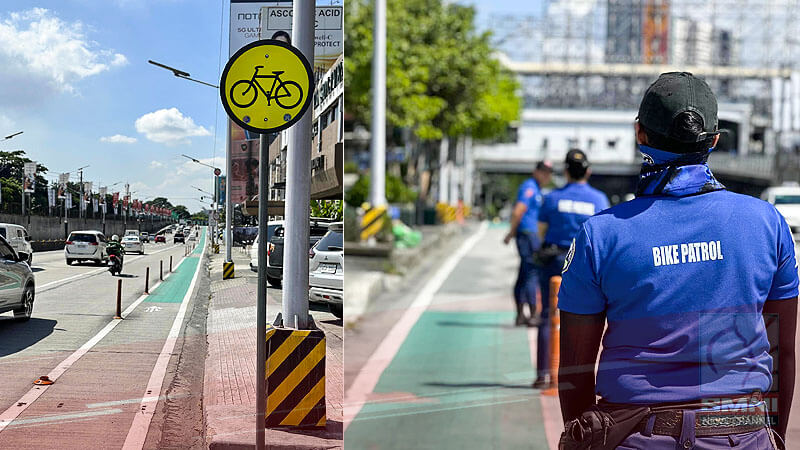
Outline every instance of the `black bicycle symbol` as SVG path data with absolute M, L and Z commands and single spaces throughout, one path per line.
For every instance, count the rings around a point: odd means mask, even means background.
M 285 71 L 273 71 L 271 75 L 259 75 L 258 70 L 263 68 L 263 66 L 256 66 L 253 76 L 249 80 L 243 79 L 235 82 L 230 89 L 230 99 L 233 104 L 240 108 L 246 108 L 252 105 L 258 97 L 259 90 L 266 96 L 267 104 L 271 105 L 271 100 L 275 100 L 276 104 L 285 109 L 291 109 L 297 106 L 303 100 L 303 90 L 297 82 L 291 80 L 287 81 L 281 80 L 280 76 Z M 272 85 L 268 91 L 265 91 L 258 79 L 273 79 Z M 290 103 L 281 100 L 283 98 L 294 101 Z M 237 97 L 242 100 L 237 102 Z

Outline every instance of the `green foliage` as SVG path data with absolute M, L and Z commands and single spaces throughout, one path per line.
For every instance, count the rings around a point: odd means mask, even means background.
M 155 198 L 149 201 L 145 202 L 145 204 L 149 204 L 152 206 L 159 208 L 167 208 L 172 209 L 173 205 L 169 202 L 167 198 L 163 197 L 155 197 Z
M 0 151 L 0 184 L 2 184 L 2 211 L 17 213 L 21 212 L 22 192 L 22 180 L 24 173 L 24 163 L 32 161 L 26 157 L 23 149 L 15 151 Z M 42 176 L 49 170 L 44 166 L 37 163 L 37 171 L 35 192 L 31 194 L 31 212 L 40 214 L 47 213 L 49 207 L 47 193 L 48 181 Z
M 310 205 L 310 213 L 311 217 L 316 217 L 327 218 L 335 220 L 341 220 L 343 216 L 343 202 L 340 200 L 311 200 Z
M 477 34 L 474 24 L 475 12 L 474 8 L 438 0 L 406 0 L 387 2 L 387 121 L 393 126 L 410 128 L 420 140 L 436 140 L 446 136 L 470 135 L 484 139 L 503 134 L 508 123 L 518 119 L 521 106 L 518 81 L 493 56 L 488 33 Z M 371 77 L 373 54 L 373 0 L 348 0 L 345 4 L 345 54 L 346 110 L 363 123 L 368 123 L 371 116 Z
M 415 201 L 417 197 L 417 193 L 406 185 L 400 178 L 392 175 L 386 175 L 386 198 L 388 203 L 410 203 Z M 359 207 L 369 199 L 369 175 L 362 175 L 345 195 L 345 202 L 349 205 L 355 207 Z
M 184 205 L 177 205 L 172 208 L 175 213 L 177 214 L 179 220 L 180 219 L 189 219 L 192 215 Z

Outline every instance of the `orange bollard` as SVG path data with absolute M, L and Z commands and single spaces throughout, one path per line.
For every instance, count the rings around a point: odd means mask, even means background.
M 544 391 L 542 395 L 554 396 L 558 396 L 558 370 L 560 358 L 560 319 L 557 306 L 558 296 L 558 292 L 562 280 L 561 276 L 553 276 L 550 280 L 550 350 L 550 371 L 552 387 Z

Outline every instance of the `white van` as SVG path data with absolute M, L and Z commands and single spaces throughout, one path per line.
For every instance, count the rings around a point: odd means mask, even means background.
M 7 241 L 16 252 L 23 252 L 29 255 L 27 262 L 31 266 L 33 251 L 30 243 L 31 239 L 27 231 L 23 226 L 9 223 L 0 223 L 0 235 L 7 240 Z

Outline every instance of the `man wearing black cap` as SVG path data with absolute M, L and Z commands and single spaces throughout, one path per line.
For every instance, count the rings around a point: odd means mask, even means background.
M 539 389 L 547 389 L 551 386 L 550 371 L 550 278 L 560 274 L 567 252 L 574 237 L 588 218 L 609 207 L 609 201 L 605 194 L 589 185 L 587 180 L 591 174 L 590 164 L 585 153 L 579 149 L 570 149 L 566 155 L 564 174 L 568 183 L 563 187 L 555 190 L 546 196 L 539 212 L 539 235 L 544 243 L 536 258 L 539 269 L 539 277 L 542 306 L 537 342 L 537 377 L 532 387 Z
M 541 248 L 541 242 L 537 234 L 537 218 L 542 201 L 541 186 L 549 183 L 552 175 L 552 164 L 548 161 L 540 161 L 536 166 L 532 176 L 520 185 L 511 220 L 510 229 L 504 240 L 505 245 L 509 243 L 512 238 L 516 238 L 517 247 L 520 257 L 520 265 L 517 279 L 514 288 L 514 293 L 517 314 L 515 322 L 516 326 L 525 325 L 535 325 L 534 317 L 538 287 L 538 280 L 536 267 L 534 261 L 534 254 Z M 526 317 L 524 311 L 524 304 L 528 305 L 530 317 Z
M 564 264 L 559 299 L 561 329 L 559 378 L 561 407 L 567 430 L 562 436 L 562 448 L 580 448 L 576 441 L 606 442 L 602 448 L 718 448 L 767 449 L 775 446 L 767 415 L 777 413 L 776 434 L 783 439 L 794 389 L 798 275 L 792 236 L 786 222 L 773 206 L 758 199 L 729 192 L 713 175 L 706 162 L 718 139 L 716 98 L 706 83 L 688 72 L 663 73 L 645 92 L 634 128 L 643 160 L 635 199 L 605 210 L 586 221 L 572 243 Z M 773 360 L 764 322 L 777 320 L 777 359 Z M 774 364 L 778 367 L 777 401 L 763 401 L 772 384 Z M 603 346 L 595 378 L 595 361 L 602 336 Z

